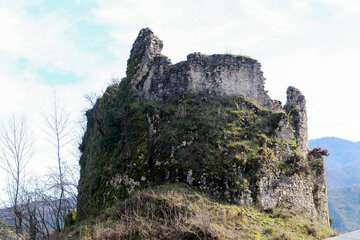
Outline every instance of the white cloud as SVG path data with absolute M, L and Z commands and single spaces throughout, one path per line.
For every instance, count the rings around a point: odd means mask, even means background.
M 53 70 L 71 72 L 82 77 L 87 80 L 65 85 L 57 86 L 60 100 L 66 107 L 67 111 L 72 112 L 73 118 L 78 119 L 82 113 L 81 110 L 86 106 L 83 96 L 92 91 L 101 92 L 112 77 L 117 77 L 120 73 L 119 63 L 102 63 L 102 59 L 107 56 L 99 56 L 92 52 L 80 50 L 83 43 L 70 37 L 68 30 L 74 27 L 73 16 L 62 15 L 61 11 L 54 10 L 42 16 L 30 15 L 25 9 L 28 5 L 21 1 L 16 1 L 9 3 L 0 2 L 0 30 L 1 34 L 0 43 L 0 122 L 6 121 L 11 114 L 22 114 L 26 116 L 36 139 L 33 158 L 29 166 L 33 174 L 46 172 L 48 167 L 55 164 L 54 151 L 52 147 L 48 142 L 44 133 L 44 120 L 39 112 L 49 110 L 49 104 L 51 100 L 52 88 L 44 79 L 39 79 L 38 70 Z M 72 157 L 66 148 L 64 155 L 68 157 Z M 26 59 L 25 65 L 18 64 L 22 59 Z M 4 186 L 0 182 L 0 189 Z
M 62 10 L 54 10 L 39 16 L 29 14 L 22 4 L 14 4 L 6 5 L 4 4 L 0 6 L 0 27 L 2 35 L 0 39 L 0 62 L 15 62 L 21 59 L 26 59 L 30 61 L 32 67 L 31 71 L 41 68 L 46 69 L 56 69 L 73 72 L 81 76 L 90 75 L 96 73 L 99 67 L 104 67 L 102 63 L 103 56 L 102 56 L 91 51 L 81 50 L 84 43 L 72 38 L 70 33 L 76 26 L 78 19 L 86 20 L 87 16 L 74 16 L 67 14 Z
M 0 40 L 0 51 L 6 54 L 10 61 L 19 58 L 26 58 L 31 59 L 32 63 L 42 66 L 50 64 L 67 69 L 73 59 L 69 59 L 69 63 L 66 63 L 62 57 L 67 53 L 71 52 L 76 50 L 70 41 L 66 40 L 63 34 L 68 27 L 68 22 L 55 14 L 50 14 L 40 19 L 34 19 L 26 14 L 22 8 L 14 8 L 5 6 L 0 8 L 0 28 L 2 32 L 2 37 Z
M 336 0 L 319 0 L 325 4 L 329 4 L 335 6 L 336 6 L 341 9 L 339 10 L 344 14 L 348 12 L 353 13 L 359 13 L 360 11 L 360 2 L 357 0 L 340 0 L 342 1 Z

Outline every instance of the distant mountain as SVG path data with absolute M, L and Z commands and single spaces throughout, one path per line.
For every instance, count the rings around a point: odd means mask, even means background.
M 332 227 L 337 230 L 341 232 L 347 232 L 356 230 L 360 229 L 360 185 L 355 186 L 347 187 L 346 188 L 332 189 L 328 190 L 329 209 L 331 218 L 333 219 L 334 223 Z
M 309 143 L 309 148 L 319 147 L 319 146 L 328 150 L 331 155 L 325 159 L 328 192 L 328 201 L 330 217 L 333 219 L 334 223 L 332 227 L 340 232 L 346 232 L 360 229 L 360 142 L 354 142 L 347 140 L 334 137 L 325 137 L 325 138 L 310 140 Z
M 348 187 L 354 185 L 360 184 L 360 142 L 354 142 L 334 137 L 323 137 L 325 138 L 310 140 L 309 143 L 309 148 L 317 147 L 319 146 L 328 149 L 330 156 L 326 158 L 327 185 L 329 189 L 344 187 Z
M 46 228 L 51 232 L 55 230 L 54 208 L 58 206 L 58 200 L 54 200 L 50 201 L 37 201 L 29 203 L 32 210 L 36 205 L 37 212 L 36 216 L 36 221 L 40 227 L 44 227 L 46 224 Z M 13 238 L 8 237 L 4 237 L 6 232 L 7 234 L 10 230 L 13 232 L 15 224 L 13 208 L 0 208 L 0 240 L 9 240 Z M 65 209 L 65 212 L 68 212 L 69 209 L 74 209 L 76 205 L 76 200 L 74 199 L 68 198 L 64 200 L 63 204 L 66 203 L 67 209 Z M 29 222 L 27 221 L 29 218 L 28 212 L 24 209 L 23 216 L 24 217 L 23 224 L 25 228 L 29 226 Z
M 14 215 L 11 209 L 7 208 L 1 208 L 0 211 L 0 221 L 3 221 L 5 223 L 13 226 L 14 224 L 14 219 L 13 221 Z

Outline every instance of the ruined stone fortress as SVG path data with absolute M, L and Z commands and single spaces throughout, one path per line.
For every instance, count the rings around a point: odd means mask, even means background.
M 163 43 L 150 29 L 146 28 L 141 30 L 133 46 L 128 60 L 126 76 L 121 83 L 109 86 L 105 93 L 87 113 L 88 123 L 81 147 L 82 155 L 80 161 L 81 168 L 78 201 L 79 216 L 96 213 L 105 203 L 111 205 L 114 201 L 128 197 L 134 190 L 147 187 L 151 184 L 160 184 L 168 182 L 181 182 L 211 194 L 222 197 L 231 203 L 253 205 L 265 210 L 276 208 L 285 208 L 303 213 L 328 225 L 329 221 L 324 164 L 321 149 L 308 150 L 308 135 L 306 105 L 305 98 L 299 90 L 293 87 L 287 89 L 287 102 L 284 106 L 278 101 L 270 98 L 264 86 L 265 79 L 259 62 L 248 57 L 225 54 L 207 55 L 194 53 L 187 56 L 187 60 L 174 64 L 165 56 L 161 54 Z
M 261 64 L 257 61 L 248 57 L 228 55 L 205 55 L 198 53 L 189 54 L 186 61 L 180 62 L 176 64 L 172 64 L 169 58 L 161 54 L 163 43 L 150 29 L 146 28 L 141 30 L 133 46 L 128 62 L 136 62 L 137 64 L 131 71 L 131 83 L 137 90 L 140 96 L 145 99 L 154 99 L 158 100 L 165 99 L 179 92 L 205 92 L 212 95 L 221 96 L 244 96 L 260 105 L 274 111 L 282 111 L 281 102 L 270 98 L 265 90 L 264 84 L 265 79 L 261 70 Z M 282 119 L 277 130 L 277 136 L 282 139 L 288 142 L 297 140 L 300 148 L 305 154 L 308 150 L 308 135 L 306 105 L 305 98 L 299 90 L 293 87 L 289 87 L 287 91 L 287 106 L 292 105 L 298 109 L 297 113 L 292 120 L 294 123 L 292 127 L 287 119 Z

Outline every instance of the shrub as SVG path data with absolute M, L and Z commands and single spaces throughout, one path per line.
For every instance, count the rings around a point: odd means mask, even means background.
M 75 224 L 77 219 L 77 210 L 75 209 L 70 209 L 68 213 L 65 218 L 65 225 L 66 227 L 71 226 Z

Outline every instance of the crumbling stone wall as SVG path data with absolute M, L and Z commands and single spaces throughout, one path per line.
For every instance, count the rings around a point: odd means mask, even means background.
M 188 54 L 187 60 L 173 65 L 169 59 L 161 54 L 163 43 L 150 29 L 146 28 L 141 30 L 136 40 L 133 45 L 128 63 L 127 75 L 131 78 L 131 83 L 143 99 L 147 99 L 162 100 L 170 97 L 180 92 L 204 92 L 216 96 L 244 96 L 262 106 L 272 110 L 283 111 L 280 101 L 271 99 L 268 95 L 264 88 L 265 79 L 261 70 L 261 64 L 257 61 L 248 57 L 228 55 L 205 55 L 198 53 Z M 302 151 L 306 153 L 308 147 L 306 103 L 305 98 L 299 90 L 293 87 L 289 87 L 287 91 L 287 103 L 284 109 L 288 111 L 288 116 L 284 116 L 277 130 L 277 137 L 288 142 L 295 140 L 297 141 Z
M 287 105 L 288 109 L 287 109 L 289 116 L 291 116 L 291 122 L 295 132 L 295 137 L 301 150 L 305 153 L 308 149 L 308 133 L 307 120 L 306 101 L 304 96 L 299 90 L 294 87 L 290 86 L 287 90 L 286 95 L 287 93 Z
M 178 92 L 190 91 L 191 92 L 205 92 L 213 95 L 222 96 L 244 96 L 264 107 L 273 108 L 273 102 L 267 94 L 264 87 L 264 83 L 265 79 L 261 70 L 261 64 L 255 60 L 248 57 L 228 55 L 204 55 L 199 53 L 189 54 L 186 61 L 173 65 L 169 59 L 161 55 L 163 43 L 152 33 L 150 29 L 142 29 L 131 50 L 128 69 L 136 68 L 127 72 L 134 72 L 131 78 L 131 82 L 133 85 L 145 99 L 163 99 L 171 96 Z M 138 63 L 135 67 L 131 65 Z

